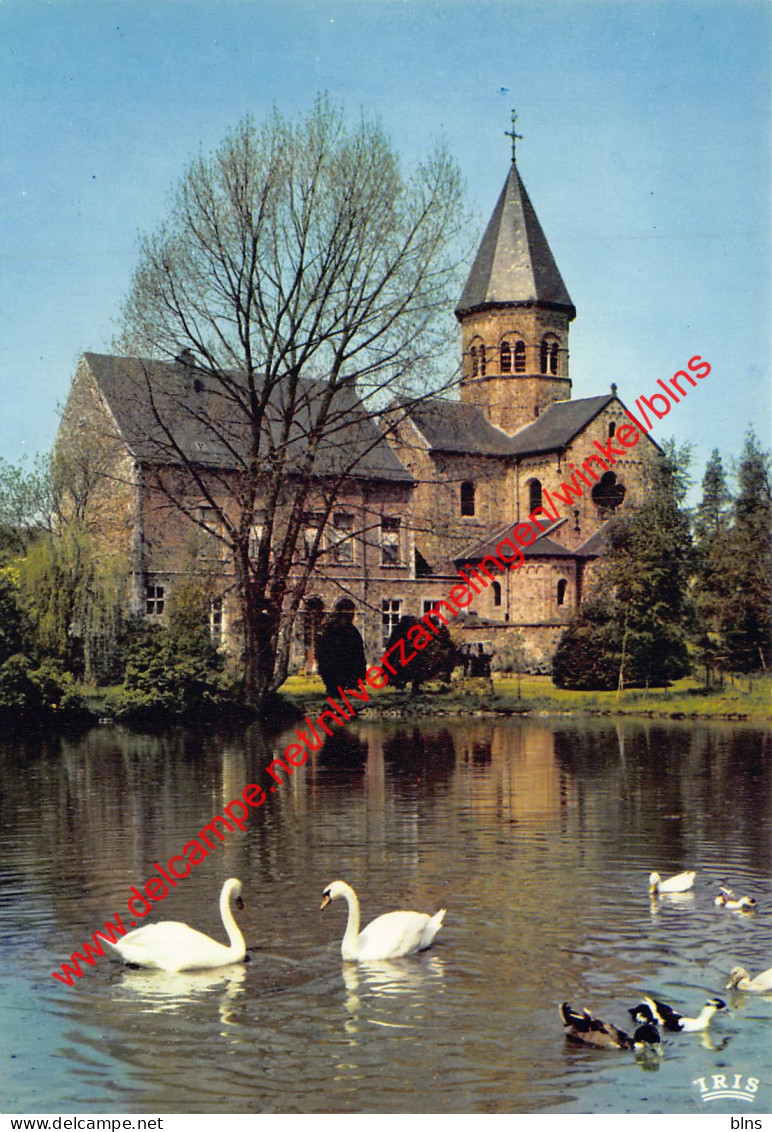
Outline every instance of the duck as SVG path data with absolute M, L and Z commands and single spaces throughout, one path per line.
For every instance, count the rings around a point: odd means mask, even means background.
M 649 891 L 651 895 L 677 893 L 685 892 L 693 888 L 696 875 L 696 871 L 685 871 L 663 880 L 657 872 L 651 872 L 649 879 Z
M 324 889 L 320 910 L 324 910 L 335 899 L 345 899 L 348 906 L 348 920 L 341 946 L 341 952 L 343 960 L 363 962 L 398 958 L 412 955 L 430 947 L 442 925 L 447 909 L 441 909 L 433 915 L 410 911 L 395 911 L 378 916 L 360 933 L 360 907 L 357 895 L 351 886 L 341 880 L 335 880 Z
M 657 1027 L 651 1021 L 638 1026 L 632 1037 L 613 1025 L 593 1016 L 586 1009 L 579 1013 L 573 1010 L 568 1002 L 564 1002 L 558 1007 L 566 1038 L 571 1041 L 600 1048 L 634 1049 L 641 1052 L 651 1047 L 660 1048 L 660 1036 Z
M 110 944 L 127 964 L 173 972 L 219 968 L 245 960 L 246 950 L 244 938 L 235 921 L 230 907 L 232 899 L 239 910 L 244 906 L 241 898 L 242 884 L 239 879 L 229 878 L 223 883 L 219 901 L 220 913 L 229 941 L 228 947 L 182 922 L 166 921 L 144 926 L 123 936 L 117 943 Z
M 746 912 L 755 911 L 756 907 L 756 901 L 754 897 L 744 896 L 736 899 L 732 890 L 721 887 L 719 893 L 716 897 L 714 902 L 716 906 L 724 907 L 732 911 L 742 911 Z
M 752 979 L 742 966 L 734 966 L 730 973 L 730 980 L 727 984 L 727 989 L 735 989 L 755 993 L 763 993 L 772 991 L 772 968 L 767 969 Z
M 674 1010 L 671 1006 L 645 996 L 643 1002 L 628 1011 L 636 1023 L 662 1025 L 665 1029 L 675 1032 L 698 1032 L 706 1030 L 715 1013 L 726 1008 L 726 1003 L 718 998 L 709 999 L 697 1017 L 687 1017 Z

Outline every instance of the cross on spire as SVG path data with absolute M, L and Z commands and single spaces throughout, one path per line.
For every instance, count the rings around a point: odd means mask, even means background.
M 512 129 L 509 131 L 504 131 L 505 135 L 511 138 L 512 142 L 512 163 L 515 164 L 516 160 L 516 140 L 523 140 L 522 135 L 519 135 L 516 131 L 517 113 L 513 108 L 511 112 Z

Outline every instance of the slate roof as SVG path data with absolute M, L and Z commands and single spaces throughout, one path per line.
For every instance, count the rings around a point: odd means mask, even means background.
M 601 396 L 553 403 L 532 423 L 521 430 L 510 440 L 509 454 L 522 455 L 555 451 L 563 448 L 603 410 L 616 398 L 610 393 Z
M 540 417 L 513 436 L 508 435 L 491 424 L 479 408 L 453 401 L 430 400 L 411 410 L 409 415 L 433 451 L 479 455 L 519 456 L 552 452 L 562 449 L 605 408 L 615 399 L 613 394 L 554 403 Z
M 539 304 L 548 308 L 568 311 L 570 320 L 575 317 L 576 311 L 556 264 L 542 229 L 516 167 L 513 162 L 483 237 L 456 309 L 457 316 L 490 306 Z
M 458 555 L 454 558 L 454 562 L 473 561 L 480 560 L 488 555 L 496 555 L 496 547 L 506 537 L 511 535 L 515 523 L 508 523 L 492 530 L 489 534 L 466 549 L 463 554 Z M 525 558 L 541 558 L 548 557 L 573 558 L 577 557 L 577 553 L 554 540 L 546 534 L 529 546 L 520 548 Z M 564 518 L 551 529 L 553 534 L 565 522 Z
M 222 383 L 185 365 L 145 359 L 86 353 L 84 359 L 129 451 L 139 460 L 177 464 L 189 461 L 223 470 L 242 468 L 248 452 L 249 433 L 245 412 L 239 407 L 246 388 L 237 375 L 226 375 Z M 319 450 L 314 475 L 336 475 L 350 468 L 358 452 L 361 456 L 350 474 L 365 478 L 413 483 L 413 479 L 386 441 L 379 438 L 375 424 L 357 397 L 354 388 L 344 387 L 336 396 L 328 428 Z M 302 380 L 293 411 L 289 442 L 290 456 L 301 457 L 305 452 L 323 386 L 310 380 Z M 265 427 L 269 435 L 269 446 L 276 446 L 281 436 L 284 390 L 279 384 L 270 400 Z
M 511 439 L 506 433 L 492 425 L 478 407 L 454 401 L 436 399 L 425 401 L 410 410 L 409 417 L 418 428 L 433 451 L 482 455 L 508 455 Z

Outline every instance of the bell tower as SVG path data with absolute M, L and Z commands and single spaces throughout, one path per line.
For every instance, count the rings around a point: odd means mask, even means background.
M 568 328 L 576 313 L 516 166 L 516 113 L 512 111 L 512 159 L 507 178 L 486 229 L 455 312 L 462 329 L 462 362 L 461 401 L 480 407 L 492 424 L 511 435 L 535 420 L 552 403 L 572 396 L 568 368 Z

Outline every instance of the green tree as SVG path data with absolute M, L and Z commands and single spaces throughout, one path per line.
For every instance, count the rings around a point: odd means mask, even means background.
M 438 677 L 449 683 L 453 669 L 459 662 L 458 653 L 447 627 L 443 625 L 438 626 L 436 633 L 422 649 L 417 649 L 408 637 L 409 630 L 419 624 L 426 636 L 431 634 L 418 619 L 407 614 L 401 618 L 393 630 L 387 643 L 386 652 L 395 646 L 398 640 L 405 641 L 405 656 L 416 653 L 403 669 L 398 660 L 401 652 L 394 652 L 396 673 L 390 677 L 390 683 L 399 688 L 404 688 L 410 682 L 412 695 L 416 695 L 420 689 L 421 684 Z
M 127 564 L 120 558 L 102 559 L 96 555 L 92 539 L 75 525 L 63 524 L 59 529 L 39 539 L 16 564 L 19 579 L 20 605 L 29 621 L 34 646 L 38 654 L 56 659 L 74 674 L 99 683 L 119 678 L 123 667 L 122 646 L 129 627 L 125 614 L 128 580 Z
M 688 472 L 691 456 L 688 444 L 678 448 L 672 442 L 664 446 L 663 457 L 647 469 L 643 503 L 634 513 L 611 527 L 608 578 L 613 596 L 612 620 L 621 636 L 619 687 L 629 684 L 666 684 L 689 671 L 689 661 L 686 640 L 692 612 L 689 597 L 689 584 L 694 562 L 689 517 L 684 504 L 689 485 Z
M 25 553 L 30 546 L 42 533 L 50 529 L 55 506 L 55 498 L 49 457 L 37 456 L 30 468 L 24 460 L 14 465 L 0 457 L 0 553 L 4 553 L 6 557 Z
M 761 449 L 752 430 L 746 437 L 737 472 L 738 488 L 731 512 L 732 524 L 726 540 L 726 554 L 718 569 L 720 580 L 720 628 L 728 665 L 733 671 L 749 672 L 770 666 L 771 658 L 770 595 L 772 588 L 772 494 L 770 488 L 770 455 Z
M 0 664 L 4 663 L 11 655 L 28 651 L 30 645 L 29 638 L 29 626 L 20 604 L 17 572 L 9 567 L 0 568 Z
M 725 582 L 724 578 L 729 547 L 731 495 L 728 489 L 722 461 L 718 450 L 714 450 L 706 467 L 702 483 L 702 496 L 694 517 L 695 567 L 694 585 L 695 635 L 698 657 L 706 671 L 706 684 L 710 683 L 712 670 L 724 667 L 726 655 L 721 636 L 722 609 L 725 597 Z
M 564 634 L 553 667 L 553 678 L 563 687 L 601 688 L 666 684 L 690 670 L 686 640 L 692 613 L 688 587 L 693 567 L 693 551 L 688 514 L 684 505 L 689 484 L 688 469 L 691 455 L 687 445 L 679 449 L 672 443 L 666 446 L 662 457 L 647 470 L 642 504 L 629 514 L 611 519 L 605 528 L 607 555 L 595 567 L 595 583 L 577 620 Z
M 133 356 L 185 361 L 193 380 L 223 407 L 220 420 L 197 419 L 197 428 L 210 428 L 214 451 L 228 450 L 230 467 L 223 473 L 188 456 L 177 423 L 181 409 L 165 410 L 162 395 L 154 400 L 153 438 L 165 462 L 184 470 L 184 492 L 162 477 L 155 486 L 196 522 L 190 499 L 205 500 L 215 519 L 206 529 L 221 540 L 234 570 L 242 633 L 245 689 L 252 702 L 264 701 L 286 679 L 294 620 L 322 550 L 322 534 L 342 487 L 394 424 L 381 414 L 396 396 L 423 396 L 448 340 L 449 301 L 457 286 L 454 257 L 466 224 L 459 172 L 440 146 L 407 175 L 378 123 L 361 119 L 351 127 L 326 98 L 320 98 L 306 119 L 291 123 L 275 111 L 260 128 L 246 119 L 210 157 L 198 157 L 182 179 L 167 220 L 157 234 L 144 240 L 124 313 L 124 332 L 116 347 Z M 299 554 L 310 509 L 320 516 L 315 536 Z

